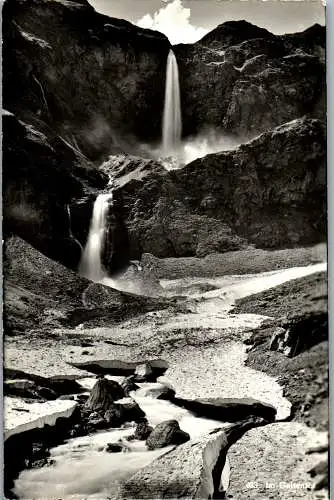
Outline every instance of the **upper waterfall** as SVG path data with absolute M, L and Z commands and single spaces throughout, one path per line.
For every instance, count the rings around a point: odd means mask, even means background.
M 165 96 L 163 118 L 163 128 L 162 132 L 163 140 L 163 154 L 167 156 L 171 155 L 177 148 L 181 139 L 182 128 L 181 105 L 179 79 L 178 64 L 174 52 L 170 49 L 167 60 Z

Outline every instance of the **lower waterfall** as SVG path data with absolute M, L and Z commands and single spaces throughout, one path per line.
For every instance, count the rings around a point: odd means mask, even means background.
M 79 271 L 81 275 L 93 281 L 98 282 L 102 280 L 106 275 L 102 262 L 102 253 L 104 245 L 107 228 L 107 217 L 109 208 L 112 203 L 113 197 L 111 193 L 99 194 L 94 203 L 93 212 L 86 244 L 83 252 L 79 266 Z

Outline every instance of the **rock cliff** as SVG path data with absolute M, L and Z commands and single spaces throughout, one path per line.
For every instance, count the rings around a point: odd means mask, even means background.
M 6 116 L 4 123 L 5 232 L 14 232 L 50 257 L 76 269 L 88 231 L 94 198 L 108 185 L 108 174 L 116 178 L 115 211 L 110 220 L 104 263 L 109 270 L 121 267 L 127 262 L 129 244 L 131 257 L 139 258 L 144 251 L 160 257 L 199 256 L 247 248 L 251 245 L 267 248 L 304 245 L 324 240 L 326 219 L 325 130 L 321 122 L 325 117 L 325 29 L 316 25 L 302 33 L 278 36 L 243 21 L 223 23 L 195 44 L 174 46 L 178 60 L 183 108 L 184 136 L 206 127 L 212 127 L 247 138 L 263 133 L 236 150 L 213 154 L 197 160 L 177 171 L 167 172 L 159 162 L 120 155 L 124 151 L 130 154 L 138 153 L 138 143 L 160 141 L 165 81 L 165 66 L 170 43 L 161 33 L 139 28 L 126 21 L 98 14 L 85 0 L 6 0 L 3 10 L 4 27 L 3 60 L 4 77 L 3 96 L 4 108 L 16 116 Z M 111 154 L 112 158 L 100 168 L 96 167 Z M 129 242 L 124 222 L 128 225 Z
M 174 49 L 179 63 L 184 134 L 194 134 L 205 127 L 219 128 L 242 137 L 252 137 L 266 130 L 307 114 L 324 119 L 326 111 L 325 86 L 325 28 L 319 25 L 315 25 L 304 32 L 290 35 L 276 36 L 264 29 L 255 26 L 245 21 L 230 21 L 219 26 L 196 43 L 176 45 Z
M 135 256 L 143 252 L 148 252 L 160 257 L 204 256 L 213 253 L 241 249 L 253 244 L 261 248 L 280 248 L 317 243 L 326 237 L 326 184 L 325 127 L 319 119 L 301 118 L 285 124 L 263 134 L 235 150 L 208 155 L 174 171 L 167 171 L 157 162 L 122 156 L 111 157 L 102 169 L 115 177 L 116 191 L 121 193 L 124 201 L 124 214 L 130 237 L 131 254 Z
M 160 33 L 139 28 L 126 21 L 98 14 L 86 1 L 27 0 L 6 0 L 3 10 L 4 29 L 3 60 L 3 99 L 4 107 L 25 121 L 32 124 L 45 133 L 60 135 L 91 158 L 99 158 L 113 150 L 118 150 L 125 141 L 129 147 L 133 137 L 148 140 L 159 139 L 165 80 L 165 64 L 170 45 L 166 37 Z
M 81 254 L 81 247 L 85 244 L 86 236 L 92 211 L 92 201 L 108 182 L 108 177 L 102 173 L 97 171 L 93 163 L 58 137 L 48 139 L 45 135 L 30 125 L 18 120 L 13 115 L 7 114 L 3 117 L 3 133 L 4 231 L 5 235 L 12 233 L 16 234 L 50 257 L 76 270 Z M 121 268 L 127 261 L 127 235 L 118 212 L 117 203 L 115 203 L 115 216 L 109 232 L 109 238 L 113 246 L 111 258 L 113 268 Z M 80 199 L 89 200 L 82 204 L 78 203 Z

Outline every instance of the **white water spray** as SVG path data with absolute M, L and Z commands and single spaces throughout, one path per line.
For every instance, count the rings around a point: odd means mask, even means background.
M 163 154 L 166 156 L 173 154 L 177 149 L 180 143 L 182 130 L 181 106 L 179 80 L 178 65 L 174 52 L 170 49 L 167 61 L 166 77 L 165 97 L 163 119 Z
M 102 264 L 102 253 L 107 226 L 107 218 L 109 207 L 112 201 L 112 194 L 108 193 L 109 194 L 99 194 L 94 203 L 93 211 L 87 242 L 84 249 L 79 267 L 79 271 L 81 275 L 93 281 L 98 282 L 104 278 L 106 274 Z

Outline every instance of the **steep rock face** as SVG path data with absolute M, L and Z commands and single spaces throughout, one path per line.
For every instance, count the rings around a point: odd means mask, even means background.
M 12 115 L 6 114 L 3 118 L 3 139 L 4 229 L 5 235 L 13 232 L 30 243 L 45 254 L 71 268 L 76 268 L 81 257 L 81 248 L 85 243 L 94 200 L 98 192 L 108 183 L 108 177 L 97 170 L 89 160 L 76 152 L 58 138 L 49 139 L 33 127 L 18 120 Z M 119 204 L 115 203 L 113 224 L 110 224 L 109 239 L 113 246 L 111 267 L 122 267 L 127 261 L 127 239 L 126 232 L 119 213 Z M 83 198 L 92 200 L 89 206 L 82 205 L 75 211 L 71 211 L 71 206 Z
M 119 140 L 125 136 L 152 139 L 159 138 L 165 78 L 165 64 L 170 45 L 166 37 L 160 33 L 139 28 L 126 21 L 98 14 L 86 1 L 27 0 L 7 0 L 3 8 L 4 30 L 3 61 L 4 74 L 3 93 L 4 107 L 49 135 L 56 133 L 91 158 L 100 158 L 105 154 L 118 149 L 120 145 Z
M 236 150 L 208 155 L 174 171 L 167 171 L 157 162 L 120 157 L 112 158 L 102 168 L 110 174 L 114 170 L 116 191 L 121 193 L 124 203 L 124 215 L 129 231 L 131 255 L 148 252 L 160 257 L 203 256 L 213 253 L 239 249 L 253 243 L 262 248 L 278 248 L 316 243 L 325 239 L 326 231 L 326 185 L 325 128 L 318 119 L 303 118 L 291 122 L 267 132 Z
M 175 256 L 175 257 L 196 255 L 203 256 L 209 253 L 247 248 L 248 244 L 244 239 L 236 235 L 229 226 L 227 221 L 222 222 L 209 215 L 194 212 L 189 204 L 190 194 L 187 190 L 186 184 L 181 183 L 173 173 L 168 171 L 158 162 L 130 157 L 112 157 L 102 166 L 102 170 L 114 176 L 115 193 L 122 196 L 123 202 L 123 213 L 129 235 L 130 254 L 131 258 L 139 258 L 143 252 L 149 252 L 161 257 Z
M 197 160 L 175 173 L 179 183 L 185 185 L 187 190 L 191 195 L 190 203 L 194 211 L 228 221 L 235 230 L 249 241 L 263 248 L 304 245 L 324 240 L 326 233 L 326 149 L 325 128 L 320 120 L 303 118 L 285 124 L 263 134 L 249 143 L 242 145 L 235 151 L 213 154 Z M 209 207 L 202 202 L 210 196 L 211 201 Z
M 325 28 L 318 25 L 313 26 L 304 32 L 291 35 L 276 36 L 245 21 L 231 21 L 221 25 L 193 45 L 181 44 L 174 48 L 179 63 L 184 134 L 193 134 L 204 127 L 219 127 L 226 131 L 245 137 L 251 137 L 273 127 L 308 113 L 324 120 L 326 111 L 325 88 Z

